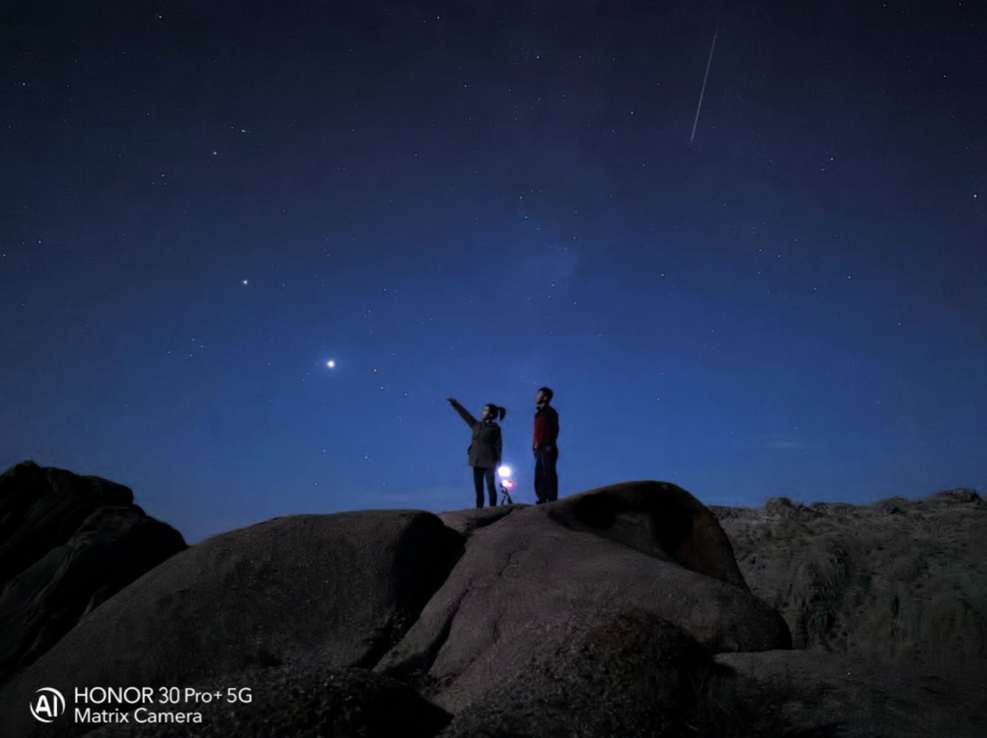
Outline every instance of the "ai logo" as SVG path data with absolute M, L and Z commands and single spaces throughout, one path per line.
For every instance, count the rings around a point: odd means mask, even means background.
M 51 723 L 60 715 L 65 711 L 65 700 L 61 693 L 55 689 L 46 687 L 37 690 L 38 694 L 36 698 L 30 705 L 31 714 L 39 721 L 46 723 Z

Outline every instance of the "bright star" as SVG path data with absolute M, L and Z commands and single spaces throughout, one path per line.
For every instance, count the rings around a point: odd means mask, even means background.
M 335 367 L 335 362 L 334 360 L 330 360 L 328 361 L 327 362 L 327 367 L 331 369 Z

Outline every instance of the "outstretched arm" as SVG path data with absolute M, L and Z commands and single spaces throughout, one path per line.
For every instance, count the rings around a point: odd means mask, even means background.
M 475 418 L 460 404 L 452 397 L 446 397 L 447 400 L 468 425 L 472 428 L 477 422 Z

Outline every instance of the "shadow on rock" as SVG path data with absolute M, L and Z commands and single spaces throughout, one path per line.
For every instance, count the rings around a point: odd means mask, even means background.
M 166 561 L 87 616 L 43 658 L 13 680 L 0 698 L 0 717 L 11 715 L 12 736 L 41 734 L 23 707 L 40 686 L 54 687 L 69 693 L 76 685 L 182 687 L 260 667 L 279 668 L 311 663 L 322 669 L 370 666 L 408 630 L 462 553 L 462 538 L 430 513 L 415 511 L 369 511 L 320 516 L 310 515 L 284 517 L 211 538 Z
M 0 684 L 36 661 L 69 632 L 85 616 L 135 580 L 187 546 L 179 531 L 146 515 L 140 507 L 134 505 L 131 489 L 97 477 L 81 476 L 57 468 L 42 468 L 32 462 L 22 462 L 0 475 Z

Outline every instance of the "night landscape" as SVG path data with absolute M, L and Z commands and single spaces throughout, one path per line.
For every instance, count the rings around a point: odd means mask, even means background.
M 0 12 L 0 736 L 390 737 L 987 736 L 987 359 L 987 102 L 987 7 L 969 2 L 288 2 L 10 2 Z

